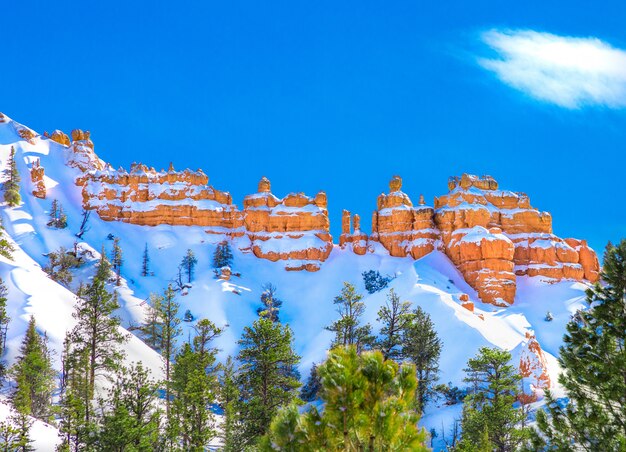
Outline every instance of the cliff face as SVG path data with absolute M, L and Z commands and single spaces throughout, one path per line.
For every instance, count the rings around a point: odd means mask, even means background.
M 361 255 L 373 250 L 373 244 L 378 241 L 392 256 L 420 258 L 437 249 L 444 251 L 484 302 L 504 306 L 513 303 L 516 290 L 516 276 L 541 276 L 550 278 L 597 281 L 599 269 L 598 259 L 585 241 L 559 238 L 553 234 L 551 216 L 532 207 L 526 194 L 499 189 L 497 182 L 490 176 L 465 175 L 449 179 L 448 194 L 435 198 L 434 207 L 427 206 L 422 195 L 416 207 L 402 188 L 402 178 L 394 176 L 389 185 L 389 193 L 380 195 L 372 219 L 372 232 L 369 236 L 360 229 L 360 217 L 344 210 L 339 245 Z M 74 130 L 71 139 L 57 130 L 48 138 L 66 146 L 66 163 L 82 172 L 75 182 L 82 187 L 84 208 L 97 212 L 102 219 L 151 226 L 163 224 L 203 226 L 207 232 L 233 237 L 248 237 L 249 245 L 241 245 L 259 257 L 275 261 L 284 261 L 288 270 L 317 270 L 332 250 L 326 195 L 320 191 L 314 198 L 294 192 L 281 199 L 272 194 L 269 179 L 260 179 L 257 193 L 244 197 L 243 212 L 233 203 L 231 196 L 208 185 L 208 177 L 201 171 L 176 171 L 170 166 L 169 171 L 158 171 L 141 164 L 132 165 L 130 171 L 113 169 L 96 156 L 89 132 Z M 43 168 L 34 165 L 31 174 L 36 196 L 45 197 Z
M 244 197 L 244 223 L 247 236 L 250 240 L 252 252 L 258 257 L 276 261 L 281 260 L 286 261 L 286 270 L 304 270 L 315 271 L 319 269 L 320 263 L 326 260 L 332 249 L 332 238 L 329 232 L 329 224 L 326 194 L 320 191 L 313 199 L 301 193 L 292 193 L 280 199 L 271 193 L 270 181 L 264 177 L 259 183 L 257 193 Z

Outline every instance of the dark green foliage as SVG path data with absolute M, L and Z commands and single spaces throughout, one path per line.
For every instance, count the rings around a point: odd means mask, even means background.
M 337 307 L 337 311 L 340 315 L 340 318 L 325 329 L 335 333 L 335 338 L 331 347 L 355 345 L 359 353 L 363 350 L 371 347 L 374 343 L 375 339 L 372 333 L 371 324 L 361 325 L 361 318 L 365 310 L 365 306 L 362 300 L 363 296 L 357 292 L 354 286 L 344 281 L 344 285 L 339 296 L 335 297 L 334 303 Z
M 120 347 L 127 339 L 120 330 L 120 321 L 114 314 L 115 310 L 119 308 L 117 297 L 110 294 L 105 287 L 105 282 L 100 278 L 109 272 L 110 264 L 102 254 L 94 280 L 82 290 L 76 304 L 73 316 L 77 322 L 70 336 L 70 353 L 81 356 L 86 354 L 87 358 L 88 386 L 88 398 L 84 401 L 87 406 L 93 398 L 96 376 L 104 376 L 118 369 L 124 354 Z M 87 421 L 91 410 L 87 409 Z
M 191 249 L 188 249 L 186 255 L 182 258 L 181 266 L 184 270 L 187 276 L 187 283 L 191 283 L 195 267 L 198 261 Z
M 319 373 L 317 364 L 313 364 L 311 367 L 309 376 L 307 380 L 301 389 L 300 396 L 301 399 L 306 402 L 311 402 L 317 399 L 321 386 L 321 381 Z
M 4 198 L 8 205 L 12 207 L 17 205 L 20 203 L 21 199 L 19 192 L 20 175 L 16 165 L 15 155 L 15 151 L 14 147 L 11 147 L 10 158 L 9 156 L 8 167 L 3 171 L 6 178 L 4 185 Z
M 217 385 L 217 375 L 215 365 L 215 356 L 218 350 L 210 345 L 223 331 L 208 320 L 204 319 L 198 322 L 196 326 L 196 335 L 193 340 L 193 344 L 186 343 L 176 357 L 172 372 L 171 391 L 172 400 L 170 418 L 168 424 L 168 436 L 173 439 L 175 444 L 185 450 L 203 451 L 215 433 L 212 427 L 213 417 L 209 406 L 216 401 Z
M 392 278 L 388 276 L 383 277 L 379 271 L 370 270 L 362 273 L 362 275 L 365 287 L 368 293 L 371 294 L 375 293 L 387 287 Z
M 152 451 L 157 449 L 159 442 L 159 430 L 161 414 L 157 407 L 158 393 L 158 384 L 151 378 L 141 362 L 128 368 L 121 368 L 112 388 L 108 390 L 106 399 L 100 402 L 103 412 L 97 439 L 97 449 L 105 451 Z
M 290 328 L 274 322 L 268 319 L 260 318 L 254 322 L 251 327 L 245 327 L 241 340 L 239 341 L 240 351 L 237 358 L 241 363 L 239 378 L 239 384 L 242 402 L 240 406 L 241 411 L 243 439 L 245 445 L 252 445 L 263 435 L 267 432 L 272 418 L 280 408 L 287 405 L 297 398 L 297 390 L 300 385 L 298 379 L 294 377 L 294 367 L 299 363 L 300 357 L 293 351 L 293 336 Z
M 413 312 L 408 323 L 403 330 L 402 345 L 401 356 L 414 364 L 416 369 L 418 382 L 417 399 L 417 408 L 422 412 L 426 403 L 434 393 L 433 386 L 438 377 L 439 369 L 438 363 L 442 347 L 442 343 L 437 334 L 434 328 L 434 324 L 428 314 L 421 307 L 417 307 Z
M 424 444 L 427 435 L 416 426 L 420 416 L 413 409 L 416 386 L 415 370 L 412 365 L 399 366 L 393 361 L 385 360 L 379 351 L 364 352 L 359 355 L 353 345 L 347 348 L 339 347 L 330 351 L 328 360 L 319 367 L 322 385 L 320 393 L 324 406 L 321 414 L 314 406 L 301 415 L 295 403 L 281 410 L 272 422 L 270 431 L 261 442 L 261 450 L 272 451 L 374 451 L 378 452 L 395 451 L 426 451 Z
M 165 362 L 165 377 L 167 417 L 170 418 L 170 406 L 171 398 L 170 394 L 171 378 L 171 366 L 172 360 L 176 352 L 176 338 L 181 334 L 180 321 L 178 317 L 179 304 L 175 300 L 175 294 L 170 284 L 164 294 L 152 308 L 156 310 L 160 324 L 160 329 L 161 343 L 160 350 Z
M 73 280 L 72 269 L 77 268 L 83 263 L 83 260 L 74 253 L 67 250 L 63 247 L 60 247 L 57 251 L 53 251 L 48 254 L 49 263 L 42 269 L 55 281 L 66 286 L 69 286 Z
M 274 322 L 279 322 L 279 310 L 283 302 L 276 295 L 277 288 L 269 282 L 263 286 L 263 291 L 261 295 L 261 299 L 262 307 L 257 308 L 257 314 L 262 318 L 266 318 Z
M 229 244 L 226 240 L 217 245 L 213 257 L 213 268 L 218 269 L 224 267 L 229 267 L 232 265 L 233 257 L 231 249 Z
M 222 367 L 219 377 L 219 404 L 223 411 L 223 422 L 221 430 L 221 435 L 224 452 L 239 452 L 243 450 L 245 438 L 242 434 L 242 424 L 240 412 L 240 391 L 237 384 L 238 378 L 238 374 L 232 359 L 229 355 L 226 362 Z
M 412 305 L 407 301 L 402 302 L 393 289 L 390 289 L 385 305 L 380 308 L 377 320 L 383 324 L 380 333 L 380 338 L 377 342 L 376 347 L 382 352 L 385 359 L 399 360 L 402 356 L 402 351 L 403 335 L 408 326 L 412 324 L 413 314 L 410 310 Z
M 451 382 L 447 384 L 441 384 L 437 385 L 434 389 L 437 393 L 441 394 L 446 400 L 445 405 L 453 405 L 462 402 L 467 394 L 467 390 L 461 389 L 457 386 L 453 386 Z
M 144 341 L 153 349 L 160 352 L 163 344 L 163 328 L 162 311 L 163 307 L 162 304 L 164 300 L 162 296 L 155 294 L 150 294 L 149 299 L 150 300 L 149 304 L 146 308 L 147 314 L 143 325 L 140 327 L 141 335 Z
M 0 383 L 4 376 L 5 370 L 4 362 L 2 360 L 6 347 L 6 343 L 8 326 L 11 320 L 7 310 L 8 294 L 8 290 L 1 277 L 0 279 Z
M 27 330 L 21 345 L 19 356 L 16 363 L 11 370 L 11 374 L 17 384 L 11 396 L 15 409 L 19 412 L 47 422 L 51 416 L 52 393 L 55 388 L 55 375 L 47 345 L 47 337 L 37 334 L 35 319 L 31 316 Z
M 587 309 L 580 312 L 568 325 L 559 359 L 563 372 L 559 377 L 559 381 L 566 391 L 571 402 L 565 406 L 560 405 L 549 393 L 547 397 L 549 416 L 541 410 L 536 417 L 540 434 L 534 435 L 534 448 L 567 451 L 580 450 L 601 451 L 626 450 L 626 240 L 622 240 L 617 247 L 609 243 L 605 252 L 601 276 L 602 284 L 598 283 L 587 291 Z
M 52 202 L 51 209 L 49 215 L 49 220 L 47 226 L 59 229 L 63 229 L 67 227 L 67 216 L 64 211 L 62 206 L 55 198 Z
M 119 238 L 115 237 L 113 241 L 113 246 L 111 260 L 113 270 L 117 276 L 116 280 L 116 284 L 119 286 L 121 283 L 121 269 L 124 261 L 123 258 L 123 253 L 120 244 Z
M 6 233 L 2 224 L 0 220 L 0 256 L 4 257 L 9 260 L 13 260 L 12 254 L 15 249 L 11 242 L 6 238 Z
M 510 364 L 511 356 L 509 352 L 495 348 L 482 347 L 479 351 L 479 355 L 468 360 L 468 366 L 465 370 L 467 374 L 465 381 L 469 383 L 469 392 L 464 401 L 462 424 L 462 437 L 457 449 L 463 451 L 488 450 L 503 451 L 510 451 L 515 450 L 523 444 L 528 436 L 528 430 L 518 427 L 524 419 L 524 414 L 522 410 L 514 407 L 520 386 L 521 378 L 517 373 L 515 367 Z
M 191 322 L 194 320 L 194 316 L 193 315 L 189 309 L 187 309 L 184 314 L 183 319 L 186 322 Z
M 0 422 L 0 450 L 7 452 L 25 452 L 34 451 L 32 444 L 33 441 L 30 437 L 30 429 L 32 425 L 32 420 L 26 415 L 22 413 L 18 413 L 11 416 L 5 421 Z
M 150 260 L 147 243 L 146 242 L 145 246 L 142 259 L 142 269 L 141 276 L 148 276 L 149 272 L 149 264 Z

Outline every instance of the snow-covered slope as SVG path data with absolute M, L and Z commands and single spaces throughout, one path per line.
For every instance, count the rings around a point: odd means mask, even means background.
M 109 234 L 119 238 L 124 253 L 123 284 L 119 290 L 123 326 L 131 329 L 143 320 L 145 301 L 151 292 L 160 292 L 176 277 L 178 265 L 188 247 L 194 251 L 199 260 L 192 288 L 178 297 L 182 312 L 189 309 L 196 318 L 206 317 L 221 326 L 228 325 L 225 333 L 218 341 L 222 357 L 236 353 L 238 340 L 244 327 L 254 321 L 263 284 L 270 282 L 278 288 L 278 295 L 284 302 L 280 317 L 294 329 L 296 349 L 302 356 L 301 372 L 306 376 L 311 363 L 323 360 L 332 335 L 323 328 L 338 317 L 332 302 L 345 281 L 352 282 L 365 294 L 361 272 L 372 269 L 395 277 L 390 285 L 401 297 L 426 310 L 432 317 L 443 343 L 440 381 L 462 386 L 464 364 L 482 346 L 496 346 L 512 351 L 516 357 L 527 340 L 526 333 L 534 333 L 544 351 L 553 383 L 559 370 L 555 359 L 568 317 L 583 303 L 585 284 L 567 281 L 557 282 L 525 277 L 519 278 L 515 303 L 506 309 L 483 304 L 445 255 L 436 251 L 419 260 L 392 257 L 380 246 L 362 257 L 335 245 L 329 258 L 317 273 L 285 271 L 283 264 L 260 259 L 233 246 L 234 260 L 233 271 L 240 274 L 229 281 L 216 280 L 211 265 L 211 258 L 216 245 L 223 237 L 205 233 L 204 228 L 191 226 L 143 226 L 103 221 L 94 214 L 89 221 L 90 228 L 81 239 L 80 246 L 91 251 L 93 259 L 77 272 L 74 285 L 90 277 L 102 246 L 109 254 L 112 244 Z M 64 147 L 48 139 L 36 137 L 33 145 L 22 139 L 11 121 L 0 125 L 0 168 L 6 166 L 11 146 L 15 146 L 18 167 L 22 176 L 22 204 L 16 208 L 1 207 L 4 226 L 16 245 L 13 262 L 0 258 L 0 275 L 8 285 L 10 314 L 14 321 L 10 324 L 8 361 L 15 358 L 29 316 L 34 315 L 41 330 L 47 332 L 58 361 L 64 334 L 74 323 L 71 315 L 74 298 L 72 292 L 49 279 L 40 268 L 48 262 L 45 254 L 62 246 L 69 248 L 74 246 L 81 219 L 81 195 L 73 180 L 80 172 L 65 165 Z M 160 372 L 159 356 L 134 336 L 127 346 L 128 360 L 141 360 L 156 372 Z M 45 168 L 47 199 L 33 197 L 28 168 L 37 158 Z M 59 230 L 46 227 L 53 198 L 60 201 L 68 216 L 68 229 Z M 366 308 L 365 319 L 377 329 L 376 314 L 386 298 L 386 290 L 364 298 Z M 422 423 L 428 427 L 441 428 L 441 418 L 450 408 L 440 409 L 430 406 Z M 147 243 L 150 255 L 151 276 L 141 277 L 142 254 Z M 461 306 L 460 297 L 467 293 L 476 306 L 473 313 Z M 543 321 L 547 310 L 554 314 L 553 322 Z

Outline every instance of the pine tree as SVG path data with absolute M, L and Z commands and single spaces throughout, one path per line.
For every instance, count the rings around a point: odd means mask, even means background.
M 4 185 L 4 198 L 8 205 L 12 207 L 17 205 L 20 203 L 21 199 L 19 192 L 20 175 L 16 165 L 15 154 L 15 150 L 12 146 L 7 168 L 3 171 L 6 178 Z
M 71 283 L 73 279 L 72 269 L 79 267 L 81 264 L 81 260 L 63 247 L 60 247 L 57 251 L 53 251 L 48 254 L 49 262 L 43 269 L 49 276 L 53 280 L 68 287 Z
M 164 297 L 156 294 L 150 294 L 149 298 L 150 302 L 146 309 L 147 311 L 145 320 L 141 327 L 142 339 L 153 349 L 160 352 L 163 344 L 163 329 L 164 329 L 162 317 Z
M 188 249 L 186 254 L 183 258 L 181 263 L 181 267 L 184 268 L 185 272 L 187 275 L 187 283 L 191 283 L 193 277 L 194 269 L 198 261 L 191 249 Z
M 80 355 L 86 352 L 88 359 L 88 385 L 87 398 L 84 402 L 87 408 L 85 420 L 89 421 L 91 412 L 89 405 L 94 396 L 95 382 L 97 376 L 110 374 L 118 369 L 124 355 L 120 347 L 127 339 L 120 329 L 120 320 L 113 314 L 119 307 L 116 296 L 111 295 L 105 288 L 105 282 L 100 278 L 109 273 L 110 265 L 102 254 L 93 282 L 85 287 L 77 301 L 73 317 L 78 321 L 71 334 L 71 351 Z
M 423 412 L 425 404 L 433 394 L 433 386 L 438 377 L 439 369 L 438 363 L 442 348 L 442 344 L 434 328 L 434 324 L 428 314 L 421 307 L 417 307 L 411 316 L 410 323 L 403 329 L 401 356 L 413 363 L 416 369 L 418 382 L 417 399 L 417 407 L 420 412 Z
M 96 429 L 95 422 L 90 419 L 91 407 L 91 397 L 89 379 L 89 350 L 85 348 L 72 349 L 70 331 L 64 342 L 64 352 L 62 357 L 63 367 L 63 374 L 61 387 L 59 435 L 62 441 L 56 450 L 78 452 L 93 446 L 94 436 Z
M 232 265 L 233 257 L 231 249 L 229 244 L 226 240 L 217 245 L 216 249 L 213 256 L 213 268 L 218 269 L 224 267 L 229 267 Z
M 123 254 L 122 250 L 120 246 L 120 242 L 118 237 L 115 237 L 113 243 L 112 258 L 111 260 L 113 268 L 117 276 L 116 283 L 119 286 L 121 283 L 121 270 L 123 263 Z
M 0 256 L 1 256 L 9 260 L 13 260 L 12 254 L 15 250 L 13 245 L 6 237 L 6 233 L 2 224 L 1 218 L 0 220 Z
M 461 451 L 474 451 L 476 446 L 502 452 L 515 450 L 528 438 L 528 431 L 517 427 L 522 421 L 523 413 L 521 409 L 514 407 L 520 385 L 521 377 L 516 373 L 516 369 L 510 364 L 511 356 L 509 352 L 495 348 L 482 347 L 479 351 L 479 355 L 468 360 L 468 366 L 465 370 L 467 374 L 465 381 L 470 384 L 470 391 L 464 400 L 462 424 L 462 438 L 457 448 Z M 488 438 L 488 445 L 485 439 L 485 434 Z
M 158 449 L 159 439 L 159 429 L 161 413 L 158 408 L 158 384 L 151 378 L 147 369 L 140 362 L 127 369 L 121 368 L 117 375 L 114 385 L 108 392 L 107 397 L 100 402 L 103 409 L 103 414 L 97 438 L 97 446 L 98 450 L 115 451 L 152 451 Z
M 11 368 L 11 373 L 17 384 L 12 394 L 13 404 L 18 412 L 40 419 L 47 422 L 51 415 L 52 394 L 55 387 L 55 375 L 47 345 L 47 339 L 37 334 L 35 319 L 31 316 L 20 350 L 20 354 L 15 365 Z
M 336 348 L 330 351 L 326 362 L 319 366 L 322 385 L 320 395 L 324 405 L 321 413 L 314 406 L 301 415 L 295 403 L 283 410 L 274 418 L 268 435 L 263 438 L 260 449 L 264 451 L 403 451 L 425 451 L 426 432 L 417 428 L 419 416 L 412 408 L 417 385 L 413 365 L 398 366 L 394 361 L 385 360 L 380 351 L 371 351 L 358 354 L 355 346 Z
M 257 308 L 257 313 L 259 317 L 266 318 L 274 322 L 279 322 L 279 310 L 283 302 L 276 295 L 277 287 L 267 282 L 263 287 L 263 291 L 261 295 L 261 299 L 262 307 Z
M 239 341 L 240 351 L 237 358 L 241 363 L 239 378 L 239 384 L 241 395 L 242 434 L 245 445 L 252 445 L 263 435 L 267 432 L 272 418 L 280 407 L 288 405 L 297 397 L 296 391 L 300 385 L 299 381 L 293 377 L 293 368 L 299 363 L 300 357 L 293 351 L 293 336 L 290 327 L 275 323 L 268 319 L 260 318 L 255 321 L 251 327 L 245 327 L 241 340 Z
M 183 450 L 204 450 L 211 439 L 216 435 L 212 427 L 213 419 L 210 409 L 210 404 L 216 401 L 217 389 L 217 376 L 215 364 L 217 350 L 210 345 L 223 331 L 208 320 L 202 318 L 196 326 L 196 335 L 193 340 L 193 345 L 186 343 L 176 357 L 172 373 L 171 391 L 173 399 L 171 407 L 171 417 L 167 427 L 171 437 L 177 437 Z
M 4 378 L 5 368 L 4 362 L 2 360 L 6 347 L 6 343 L 8 326 L 11 320 L 7 310 L 8 294 L 8 290 L 1 277 L 0 279 L 0 381 Z
M 244 449 L 244 439 L 242 433 L 242 422 L 240 412 L 240 392 L 237 385 L 238 375 L 232 357 L 228 356 L 226 363 L 222 367 L 221 373 L 219 377 L 219 397 L 220 405 L 223 411 L 223 422 L 221 430 L 221 436 L 224 452 L 238 452 Z
M 55 198 L 52 202 L 51 209 L 49 215 L 49 220 L 46 226 L 53 227 L 59 229 L 63 229 L 67 227 L 67 216 L 64 211 L 62 205 Z
M 570 401 L 566 406 L 559 404 L 551 394 L 547 395 L 549 417 L 542 410 L 536 415 L 540 434 L 533 438 L 536 447 L 568 451 L 579 450 L 626 450 L 626 238 L 616 246 L 609 243 L 605 251 L 601 276 L 601 281 L 587 291 L 587 309 L 582 311 L 568 324 L 563 346 L 560 350 L 559 362 L 563 372 L 559 377 L 559 382 L 565 389 Z
M 362 300 L 363 296 L 357 292 L 354 286 L 348 282 L 344 282 L 343 288 L 339 296 L 335 297 L 334 304 L 337 305 L 337 311 L 340 315 L 340 319 L 334 322 L 326 329 L 335 333 L 335 338 L 331 347 L 355 345 L 359 353 L 363 350 L 372 346 L 375 340 L 371 332 L 371 324 L 361 325 L 360 320 L 365 310 L 365 306 Z
M 149 272 L 149 265 L 150 259 L 149 255 L 148 246 L 146 242 L 143 254 L 142 263 L 142 270 L 141 275 L 145 277 L 146 276 L 148 276 Z
M 30 431 L 33 422 L 28 415 L 19 412 L 9 417 L 6 422 L 0 422 L 0 446 L 3 451 L 10 452 L 30 452 L 35 450 L 32 446 L 33 441 L 30 436 Z
M 377 320 L 383 324 L 380 333 L 381 338 L 377 342 L 377 348 L 381 350 L 385 359 L 399 360 L 402 356 L 402 350 L 403 334 L 412 321 L 413 317 L 412 313 L 410 312 L 411 304 L 407 301 L 402 302 L 393 289 L 390 289 L 385 305 L 380 308 Z
M 307 380 L 303 386 L 300 393 L 300 397 L 303 401 L 307 402 L 311 402 L 315 400 L 318 396 L 321 386 L 321 381 L 319 373 L 317 364 L 313 364 L 311 367 L 309 376 Z
M 171 377 L 171 364 L 176 352 L 176 338 L 181 334 L 180 321 L 178 317 L 179 304 L 175 300 L 175 294 L 170 284 L 165 291 L 162 301 L 159 305 L 159 318 L 162 323 L 161 338 L 162 336 L 161 353 L 165 362 L 165 378 L 167 419 L 170 420 L 170 407 L 171 397 L 170 393 Z

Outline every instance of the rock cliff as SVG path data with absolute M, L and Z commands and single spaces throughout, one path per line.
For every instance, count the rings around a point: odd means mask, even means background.
M 272 194 L 270 182 L 265 176 L 259 181 L 257 193 L 244 197 L 244 223 L 246 234 L 250 241 L 250 247 L 255 256 L 275 261 L 285 261 L 286 270 L 301 270 L 316 271 L 329 255 L 332 249 L 332 238 L 329 232 L 329 224 L 326 193 L 320 192 L 314 197 L 309 197 L 301 193 L 291 193 L 281 199 Z
M 434 207 L 427 206 L 422 195 L 416 207 L 402 188 L 402 179 L 395 175 L 389 183 L 389 192 L 379 195 L 372 219 L 372 232 L 369 236 L 360 229 L 360 217 L 344 210 L 339 245 L 361 255 L 373 250 L 376 241 L 393 256 L 419 259 L 436 249 L 445 252 L 483 302 L 504 306 L 511 305 L 515 297 L 517 276 L 539 276 L 549 278 L 597 281 L 599 266 L 597 257 L 584 240 L 562 239 L 553 234 L 551 214 L 533 208 L 526 194 L 500 189 L 493 177 L 464 174 L 448 180 L 449 193 L 434 199 Z M 208 185 L 208 177 L 201 170 L 159 171 L 141 164 L 133 164 L 129 171 L 122 169 L 115 170 L 96 156 L 89 132 L 73 130 L 70 139 L 62 131 L 55 131 L 48 137 L 66 147 L 66 164 L 81 171 L 75 182 L 82 187 L 84 208 L 96 211 L 102 219 L 151 226 L 163 224 L 203 226 L 208 232 L 232 238 L 245 236 L 249 239 L 241 247 L 261 258 L 284 262 L 288 270 L 317 270 L 330 254 L 333 245 L 330 233 L 326 194 L 320 191 L 314 198 L 294 192 L 281 199 L 272 194 L 269 180 L 262 177 L 256 193 L 244 197 L 243 212 L 233 203 L 231 196 Z M 40 165 L 32 165 L 31 178 L 36 187 L 33 194 L 45 198 L 44 172 Z M 25 139 L 35 139 L 24 130 Z
M 41 166 L 39 158 L 33 162 L 30 171 L 31 181 L 34 187 L 32 194 L 36 197 L 42 199 L 46 199 L 46 187 L 44 179 L 45 169 Z

